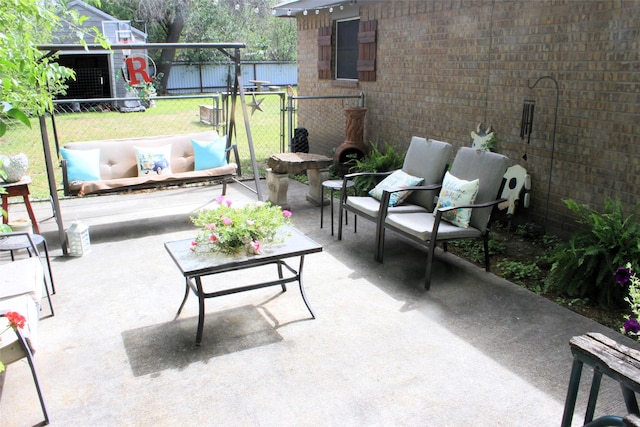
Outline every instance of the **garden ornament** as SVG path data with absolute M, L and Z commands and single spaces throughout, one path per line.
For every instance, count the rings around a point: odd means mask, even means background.
M 492 145 L 495 135 L 490 125 L 485 129 L 481 129 L 483 123 L 479 123 L 477 127 L 476 131 L 472 131 L 470 135 L 473 141 L 472 144 L 472 148 L 479 150 L 489 151 L 492 147 Z
M 19 181 L 25 174 L 27 170 L 28 166 L 28 159 L 25 153 L 20 153 L 10 157 L 4 156 L 0 156 L 1 167 L 4 171 L 6 175 L 4 179 L 6 183 L 11 183 Z

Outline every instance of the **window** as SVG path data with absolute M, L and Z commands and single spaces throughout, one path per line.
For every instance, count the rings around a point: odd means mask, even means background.
M 377 20 L 361 21 L 358 17 L 354 19 L 335 21 L 335 34 L 333 26 L 319 28 L 318 37 L 318 78 L 322 80 L 333 79 L 344 79 L 364 81 L 376 81 L 376 38 Z
M 335 60 L 336 66 L 335 79 L 358 79 L 357 67 L 358 51 L 358 34 L 360 19 L 352 19 L 344 21 L 336 21 L 336 39 Z

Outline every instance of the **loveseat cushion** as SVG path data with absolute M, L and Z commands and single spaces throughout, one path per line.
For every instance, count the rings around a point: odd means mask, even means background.
M 213 131 L 184 134 L 81 142 L 68 143 L 64 148 L 72 150 L 83 150 L 100 149 L 100 181 L 73 181 L 65 182 L 65 194 L 77 194 L 81 195 L 95 193 L 114 191 L 121 189 L 132 189 L 151 188 L 155 186 L 173 183 L 180 184 L 188 182 L 197 182 L 224 176 L 229 177 L 236 173 L 237 165 L 232 163 L 215 168 L 200 170 L 194 170 L 194 151 L 191 140 L 210 141 L 218 138 L 217 132 Z M 171 156 L 170 160 L 171 174 L 163 174 L 151 173 L 138 176 L 139 168 L 135 153 L 135 147 L 146 148 L 154 148 L 171 145 Z
M 0 265 L 0 299 L 23 295 L 27 295 L 31 297 L 38 306 L 41 302 L 44 286 L 44 273 L 41 261 L 38 257 L 29 257 Z

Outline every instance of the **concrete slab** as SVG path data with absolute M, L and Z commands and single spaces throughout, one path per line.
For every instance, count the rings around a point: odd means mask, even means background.
M 597 331 L 636 348 L 636 342 L 449 254 L 437 252 L 431 291 L 423 291 L 425 254 L 388 232 L 384 265 L 374 262 L 374 224 L 361 220 L 355 235 L 351 219 L 341 242 L 330 234 L 330 226 L 320 229 L 319 208 L 305 201 L 306 186 L 291 180 L 288 196 L 295 226 L 323 245 L 323 252 L 305 257 L 304 286 L 318 319 L 311 320 L 295 285 L 285 292 L 270 288 L 208 300 L 203 346 L 194 348 L 198 306 L 192 295 L 179 319 L 174 318 L 184 292 L 184 281 L 165 252 L 162 242 L 194 236 L 196 231 L 187 219 L 195 210 L 207 206 L 219 193 L 220 187 L 198 187 L 130 195 L 118 195 L 62 201 L 65 224 L 77 218 L 90 225 L 92 252 L 80 258 L 62 257 L 48 203 L 35 203 L 42 232 L 50 241 L 57 294 L 53 297 L 57 316 L 40 320 L 41 342 L 36 361 L 54 426 L 174 425 L 345 426 L 535 426 L 560 424 L 572 359 L 567 341 L 573 336 Z M 42 419 L 27 364 L 11 364 L 3 378 L 0 402 L 0 425 L 34 425 Z M 617 384 L 605 378 L 596 414 L 621 414 L 625 411 Z M 235 284 L 250 282 L 276 273 L 267 268 L 225 274 L 217 280 Z M 586 368 L 574 425 L 578 426 L 585 408 L 590 370 Z M 256 197 L 239 185 L 230 185 L 229 198 L 249 201 Z M 0 254 L 0 262 L 8 262 L 8 254 Z

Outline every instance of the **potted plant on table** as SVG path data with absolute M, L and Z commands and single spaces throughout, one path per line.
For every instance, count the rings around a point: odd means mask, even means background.
M 291 212 L 273 205 L 269 202 L 261 202 L 249 203 L 243 206 L 236 206 L 224 196 L 216 198 L 216 208 L 199 211 L 191 220 L 196 226 L 200 227 L 200 232 L 192 243 L 192 251 L 197 252 L 217 252 L 229 255 L 236 255 L 244 252 L 250 255 L 260 254 L 263 244 L 276 241 L 278 229 L 290 223 Z

